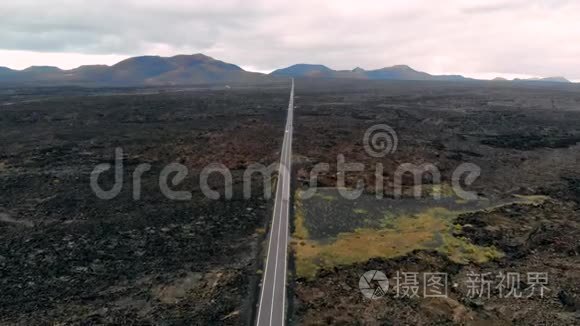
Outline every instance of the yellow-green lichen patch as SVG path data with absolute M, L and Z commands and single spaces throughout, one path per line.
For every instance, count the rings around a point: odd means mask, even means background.
M 433 249 L 447 255 L 454 261 L 461 263 L 466 263 L 470 261 L 482 263 L 490 259 L 502 257 L 502 253 L 491 247 L 483 247 L 472 244 L 466 239 L 457 238 L 452 235 L 455 225 L 451 222 L 461 213 L 450 211 L 444 208 L 436 207 L 414 215 L 398 216 L 390 221 L 390 227 L 381 229 L 365 228 L 358 229 L 351 232 L 341 233 L 332 241 L 327 243 L 311 240 L 304 240 L 293 244 L 296 260 L 296 273 L 298 277 L 312 278 L 320 268 L 329 268 L 340 265 L 347 265 L 359 262 L 363 262 L 375 257 L 390 258 L 404 255 L 418 249 Z M 437 242 L 436 236 L 442 239 Z
M 294 229 L 293 238 L 298 239 L 308 239 L 308 230 L 305 225 L 305 219 L 303 205 L 301 198 L 300 192 L 296 192 L 295 197 L 296 198 L 295 202 L 294 223 Z
M 548 196 L 538 195 L 514 195 L 516 198 L 520 200 L 519 202 L 527 204 L 536 205 L 542 204 L 544 202 L 550 198 Z
M 464 264 L 472 262 L 481 263 L 504 257 L 503 253 L 495 247 L 478 246 L 462 236 L 463 227 L 455 222 L 460 214 L 480 211 L 488 212 L 504 206 L 516 204 L 525 205 L 531 204 L 537 205 L 549 198 L 542 196 L 518 196 L 513 200 L 504 200 L 493 206 L 491 200 L 483 198 L 477 201 L 451 207 L 437 205 L 446 201 L 433 201 L 429 205 L 419 201 L 410 207 L 408 201 L 389 200 L 375 205 L 384 205 L 378 209 L 374 204 L 360 200 L 356 202 L 356 208 L 350 208 L 351 215 L 344 214 L 349 206 L 337 199 L 329 210 L 317 212 L 326 212 L 330 215 L 309 216 L 310 209 L 315 203 L 303 201 L 297 193 L 294 240 L 292 244 L 296 261 L 296 273 L 298 277 L 310 278 L 315 276 L 318 270 L 331 268 L 335 266 L 364 262 L 372 258 L 392 258 L 405 255 L 415 250 L 434 250 L 445 255 L 454 262 Z M 317 221 L 325 221 L 326 225 L 332 225 L 329 221 L 336 219 L 337 223 L 343 223 L 348 218 L 357 220 L 359 226 L 343 230 L 331 235 L 323 237 L 312 229 L 311 235 L 317 234 L 316 238 L 310 238 L 306 221 L 310 223 Z M 455 198 L 449 198 L 447 202 L 454 202 Z M 329 207 L 327 201 L 322 207 Z
M 328 202 L 331 202 L 337 199 L 335 196 L 330 195 L 326 194 L 317 193 L 314 195 Z
M 492 260 L 504 257 L 504 254 L 493 246 L 487 247 L 478 246 L 472 243 L 467 239 L 463 237 L 456 237 L 450 234 L 446 233 L 441 235 L 443 243 L 442 245 L 436 248 L 437 251 L 449 257 L 449 259 L 457 263 L 466 264 L 470 262 L 483 263 Z
M 431 195 L 436 196 L 441 198 L 446 197 L 453 197 L 455 196 L 455 192 L 452 187 L 448 184 L 443 183 L 441 184 L 432 185 L 430 193 Z
M 448 184 L 444 183 L 438 184 L 429 184 L 417 185 L 410 188 L 410 192 L 407 194 L 410 195 L 420 194 L 420 198 L 429 198 L 427 197 L 436 198 L 450 198 L 456 196 L 455 192 L 452 186 Z

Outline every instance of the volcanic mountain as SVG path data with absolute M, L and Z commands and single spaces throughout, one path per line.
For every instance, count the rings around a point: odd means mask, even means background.
M 358 67 L 352 70 L 334 70 L 323 65 L 315 64 L 297 64 L 286 68 L 275 70 L 270 74 L 274 76 L 301 77 L 311 77 L 342 78 L 366 79 L 375 80 L 440 80 L 457 81 L 470 80 L 460 75 L 433 75 L 415 70 L 406 65 L 397 65 L 374 70 L 365 70 Z
M 514 81 L 537 82 L 543 82 L 562 83 L 570 83 L 572 82 L 563 77 L 559 76 L 555 76 L 553 77 L 538 78 L 520 79 L 514 79 Z
M 7 83 L 61 84 L 117 85 L 177 85 L 225 82 L 256 82 L 271 79 L 267 75 L 246 71 L 238 66 L 214 59 L 201 53 L 192 55 L 179 55 L 171 57 L 147 56 L 133 57 L 122 61 L 112 66 L 100 65 L 83 66 L 69 70 L 64 70 L 54 67 L 32 67 L 19 71 L 0 67 L 0 82 Z

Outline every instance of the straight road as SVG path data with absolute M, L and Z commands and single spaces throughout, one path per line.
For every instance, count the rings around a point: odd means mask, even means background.
M 257 319 L 257 326 L 280 326 L 285 324 L 287 256 L 288 247 L 290 188 L 293 123 L 294 93 L 294 78 L 292 82 L 287 117 L 282 147 L 272 222 L 269 235 L 268 251 L 262 283 Z

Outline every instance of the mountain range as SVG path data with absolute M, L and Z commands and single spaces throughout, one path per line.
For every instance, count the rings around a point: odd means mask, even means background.
M 375 80 L 431 80 L 454 81 L 463 81 L 471 79 L 458 75 L 433 75 L 423 72 L 417 71 L 406 65 L 397 65 L 374 70 L 366 70 L 358 67 L 352 70 L 333 70 L 323 65 L 297 64 L 289 67 L 273 71 L 271 75 L 278 76 L 301 77 L 347 78 Z
M 226 82 L 257 82 L 264 81 L 267 76 L 263 74 L 245 71 L 238 66 L 214 59 L 201 53 L 192 55 L 179 55 L 171 57 L 147 56 L 131 57 L 112 66 L 100 65 L 88 65 L 69 70 L 62 70 L 56 67 L 40 66 L 33 66 L 21 71 L 0 67 L 0 82 L 9 83 L 57 84 L 124 85 L 173 85 L 196 84 Z
M 334 70 L 326 66 L 317 64 L 297 64 L 265 74 L 247 71 L 236 65 L 221 61 L 202 54 L 180 55 L 171 57 L 149 56 L 142 56 L 129 58 L 111 66 L 103 65 L 88 65 L 69 70 L 63 70 L 56 67 L 46 66 L 33 66 L 23 70 L 14 70 L 4 67 L 0 67 L 0 84 L 64 85 L 117 86 L 149 85 L 156 86 L 221 83 L 254 83 L 269 82 L 289 77 L 320 78 L 341 78 L 375 80 L 462 81 L 475 80 L 458 75 L 433 75 L 413 69 L 405 65 L 399 65 L 373 70 L 366 70 L 358 67 L 352 70 Z M 562 77 L 549 77 L 548 78 L 521 80 L 517 79 L 513 81 L 538 82 L 570 82 Z M 496 81 L 505 80 L 497 77 Z

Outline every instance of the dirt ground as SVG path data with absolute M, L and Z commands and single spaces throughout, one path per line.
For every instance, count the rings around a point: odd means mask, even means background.
M 453 170 L 462 163 L 473 163 L 481 168 L 481 175 L 468 189 L 489 200 L 506 200 L 516 195 L 547 199 L 533 205 L 516 203 L 463 213 L 453 218 L 453 238 L 474 246 L 497 249 L 502 254 L 480 261 L 457 261 L 440 250 L 419 249 L 399 255 L 372 258 L 361 262 L 322 267 L 314 277 L 300 276 L 300 269 L 295 274 L 291 321 L 296 324 L 313 325 L 327 324 L 350 325 L 574 325 L 580 323 L 580 164 L 580 89 L 505 87 L 490 83 L 472 85 L 437 83 L 374 83 L 351 85 L 343 81 L 327 89 L 304 81 L 297 87 L 294 152 L 301 164 L 297 175 L 304 189 L 308 188 L 309 173 L 316 163 L 330 163 L 330 171 L 319 175 L 318 186 L 337 187 L 337 155 L 343 154 L 347 162 L 364 163 L 364 172 L 346 172 L 346 185 L 352 187 L 363 182 L 366 193 L 375 195 L 376 163 L 384 164 L 385 200 L 393 196 L 393 173 L 402 163 L 433 163 L 442 174 L 442 185 L 450 185 Z M 391 254 L 393 250 L 376 248 L 392 242 L 378 239 L 393 230 L 357 229 L 320 242 L 296 239 L 297 235 L 308 234 L 308 226 L 332 217 L 306 215 L 294 220 L 294 253 L 299 258 L 310 255 L 312 251 L 321 252 L 320 262 L 336 261 L 345 254 L 331 252 L 333 248 L 356 248 L 364 245 L 365 236 L 372 235 L 362 258 L 375 252 Z M 396 296 L 396 272 L 428 273 L 439 272 L 448 274 L 448 296 L 443 298 Z M 382 158 L 372 158 L 364 149 L 363 136 L 366 130 L 376 124 L 387 124 L 397 132 L 398 150 Z M 547 273 L 548 281 L 542 298 L 537 291 L 531 298 L 507 296 L 500 291 L 501 273 L 520 274 L 516 289 L 527 289 L 528 273 Z M 368 270 L 382 271 L 389 280 L 390 288 L 384 296 L 376 300 L 366 299 L 359 289 L 359 279 Z M 351 210 L 344 203 L 327 197 L 328 206 L 341 204 L 338 214 L 350 214 L 352 221 L 369 212 L 361 209 L 361 201 L 353 201 Z M 488 294 L 474 295 L 470 282 L 484 273 L 490 279 Z M 414 184 L 412 178 L 403 178 L 403 189 L 411 190 Z M 432 175 L 425 174 L 421 182 L 429 186 L 433 183 Z M 426 286 L 422 279 L 417 285 L 420 293 Z M 351 262 L 360 258 L 349 253 Z M 424 216 L 411 214 L 419 222 Z M 346 219 L 346 224 L 361 225 Z
M 270 210 L 270 201 L 263 199 L 261 183 L 255 181 L 251 200 L 241 198 L 241 172 L 251 162 L 269 164 L 277 160 L 285 114 L 288 86 L 280 88 L 262 89 L 195 90 L 174 92 L 144 90 L 23 89 L 3 92 L 0 109 L 0 251 L 0 324 L 38 325 L 45 324 L 171 324 L 176 325 L 243 324 L 251 320 L 257 276 L 257 260 Z M 123 187 L 119 195 L 110 200 L 100 200 L 90 188 L 90 173 L 98 164 L 115 162 L 115 148 L 123 150 Z M 199 171 L 212 162 L 222 163 L 233 172 L 234 199 L 209 200 L 200 192 Z M 193 199 L 182 201 L 169 200 L 162 193 L 159 186 L 160 170 L 169 163 L 181 163 L 189 169 L 189 176 L 174 189 L 190 191 Z M 133 200 L 132 172 L 142 163 L 151 164 L 151 170 L 143 174 L 140 200 Z M 109 171 L 102 174 L 100 182 L 104 190 L 113 185 L 114 174 Z M 208 182 L 223 194 L 224 179 L 215 176 Z
M 0 90 L 0 324 L 38 325 L 43 324 L 230 325 L 251 324 L 256 302 L 265 235 L 271 216 L 271 201 L 263 198 L 262 179 L 254 180 L 251 200 L 242 199 L 242 171 L 252 163 L 270 164 L 278 160 L 288 99 L 288 85 L 264 88 L 110 89 L 55 88 Z M 294 212 L 288 316 L 289 324 L 312 325 L 576 325 L 580 319 L 580 165 L 580 90 L 572 86 L 509 86 L 505 83 L 379 82 L 318 80 L 296 80 L 294 162 L 297 189 L 305 189 L 314 164 L 329 163 L 330 170 L 319 175 L 318 186 L 337 187 L 337 155 L 342 154 L 347 162 L 364 163 L 363 171 L 345 173 L 348 188 L 362 184 L 366 197 L 375 197 L 377 179 L 384 180 L 383 201 L 394 201 L 394 171 L 403 163 L 431 163 L 441 172 L 442 192 L 447 192 L 453 171 L 464 162 L 480 166 L 481 175 L 468 189 L 490 203 L 503 203 L 461 213 L 444 213 L 445 223 L 420 211 L 398 216 L 369 216 L 383 213 L 384 202 L 373 211 L 370 200 L 349 205 L 324 197 L 328 213 L 339 210 L 344 223 L 338 228 L 322 213 L 325 224 Z M 424 274 L 438 272 L 447 274 L 447 297 L 397 297 L 394 282 L 399 272 Z M 123 149 L 123 179 L 121 193 L 111 200 L 100 200 L 90 188 L 90 174 L 98 164 L 115 162 L 115 148 Z M 233 199 L 209 200 L 200 189 L 200 170 L 217 161 L 232 170 Z M 335 247 L 352 255 L 333 265 L 320 265 L 309 278 L 297 274 L 297 245 L 321 240 L 317 253 L 332 255 Z M 396 130 L 398 149 L 382 158 L 370 157 L 364 148 L 364 131 L 380 123 Z M 191 200 L 177 201 L 166 198 L 160 190 L 159 175 L 168 162 L 186 165 L 189 175 L 173 189 L 192 192 Z M 515 297 L 502 291 L 500 273 L 521 274 L 517 289 L 526 292 L 529 273 L 545 273 L 549 277 L 543 296 Z M 382 271 L 389 280 L 389 289 L 376 300 L 365 298 L 359 288 L 362 274 L 370 270 Z M 473 296 L 473 276 L 484 274 L 492 278 L 488 295 Z M 133 172 L 144 162 L 152 166 L 142 176 L 140 199 L 134 200 Z M 403 179 L 405 206 L 415 183 L 407 174 Z M 103 189 L 114 185 L 114 173 L 106 170 L 100 180 Z M 393 234 L 411 247 L 399 251 L 385 235 Z M 209 184 L 224 196 L 224 178 L 210 177 Z M 433 177 L 425 173 L 420 182 L 435 192 Z M 421 294 L 428 284 L 420 277 L 416 287 Z M 434 246 L 443 237 L 453 248 Z M 422 242 L 418 247 L 407 234 L 419 235 Z M 380 162 L 385 170 L 377 176 L 375 166 Z M 365 216 L 371 223 L 354 221 Z M 529 198 L 529 204 L 512 198 Z

